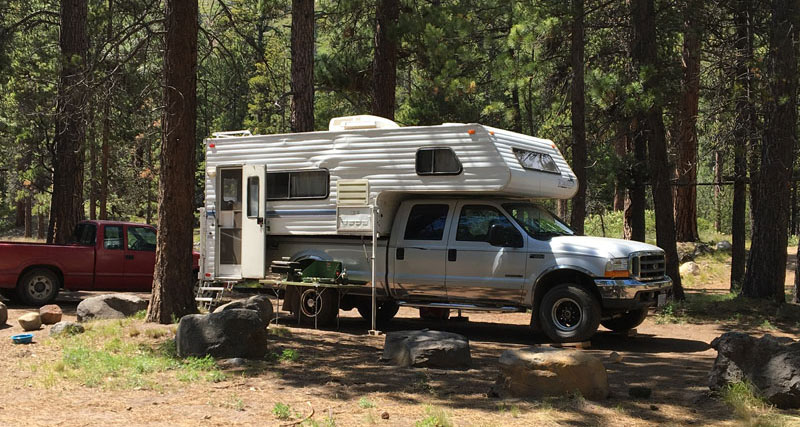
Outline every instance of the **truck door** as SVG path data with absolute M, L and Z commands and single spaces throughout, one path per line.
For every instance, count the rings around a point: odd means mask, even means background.
M 95 269 L 95 285 L 93 289 L 98 290 L 120 290 L 124 289 L 124 230 L 122 225 L 104 225 L 99 227 L 97 239 Z
M 242 277 L 260 279 L 265 277 L 265 270 L 266 227 L 264 221 L 266 208 L 265 204 L 266 198 L 266 165 L 244 165 L 242 169 L 243 179 L 243 198 L 245 202 L 245 213 L 242 217 L 242 248 L 241 267 Z
M 525 282 L 526 260 L 525 240 L 521 231 L 497 207 L 487 204 L 460 202 L 457 208 L 458 214 L 452 224 L 447 253 L 446 284 L 448 299 L 452 301 L 464 300 L 488 302 L 520 303 Z
M 124 281 L 126 290 L 135 291 L 149 292 L 152 287 L 154 271 L 156 246 L 157 242 L 155 228 L 141 226 L 125 225 L 125 240 Z
M 416 295 L 445 300 L 447 296 L 445 285 L 445 271 L 448 231 L 455 203 L 439 202 L 420 202 L 410 205 L 405 216 L 399 215 L 399 220 L 405 220 L 405 224 L 400 227 L 395 247 L 390 249 L 389 257 L 393 262 L 393 286 L 396 298 L 412 297 Z

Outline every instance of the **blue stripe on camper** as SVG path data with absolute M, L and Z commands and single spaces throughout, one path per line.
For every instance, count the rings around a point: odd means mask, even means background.
M 305 210 L 299 209 L 301 210 L 268 210 L 266 213 L 266 217 L 298 216 L 323 216 L 336 215 L 336 210 L 324 209 L 313 209 Z

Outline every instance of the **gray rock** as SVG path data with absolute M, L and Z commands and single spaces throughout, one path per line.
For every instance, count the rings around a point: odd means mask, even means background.
M 80 302 L 77 308 L 77 318 L 78 322 L 84 322 L 92 320 L 113 319 L 125 318 L 133 315 L 139 311 L 147 309 L 149 302 L 146 300 L 130 294 L 108 294 L 87 298 Z
M 699 265 L 692 261 L 685 263 L 680 265 L 679 270 L 681 276 L 696 275 L 700 275 L 700 269 Z
M 18 321 L 20 325 L 24 331 L 32 331 L 40 329 L 42 324 L 40 316 L 38 312 L 29 312 L 19 317 Z
M 732 249 L 732 245 L 730 242 L 726 241 L 721 241 L 716 244 L 715 249 L 718 251 L 730 252 Z
M 58 305 L 51 304 L 40 307 L 39 312 L 41 318 L 42 324 L 49 325 L 55 324 L 61 321 L 63 313 L 61 309 Z
M 506 395 L 528 398 L 540 398 L 550 396 L 563 396 L 578 392 L 587 399 L 592 400 L 605 399 L 609 394 L 609 389 L 606 369 L 598 358 L 579 350 L 563 349 L 548 347 L 529 347 L 504 351 L 500 357 L 500 375 L 491 394 L 501 396 Z
M 84 327 L 78 323 L 67 321 L 61 321 L 51 326 L 49 334 L 52 337 L 64 335 L 74 335 L 82 333 L 85 331 Z
M 390 332 L 386 335 L 383 354 L 381 359 L 389 361 L 398 366 L 410 367 L 408 366 L 446 369 L 468 369 L 472 366 L 468 339 L 460 334 L 425 329 L 417 331 L 402 331 Z
M 0 303 L 0 325 L 5 325 L 8 319 L 8 310 L 5 304 L 1 302 Z
M 267 296 L 261 295 L 257 295 L 246 299 L 236 300 L 218 307 L 214 311 L 214 313 L 219 313 L 226 310 L 235 309 L 247 309 L 257 311 L 264 325 L 268 325 L 274 315 L 274 309 L 271 301 Z
M 794 341 L 790 338 L 778 338 L 768 334 L 759 339 L 740 332 L 727 332 L 712 341 L 711 346 L 719 352 L 709 377 L 709 387 L 713 390 L 718 390 L 729 384 L 744 381 L 752 383 L 766 400 L 780 408 L 800 408 L 800 341 Z
M 181 318 L 176 334 L 177 352 L 180 357 L 194 356 L 199 357 L 210 355 L 216 358 L 235 358 L 258 359 L 265 357 L 267 349 L 267 330 L 257 311 L 245 309 L 229 309 L 221 312 L 204 315 L 188 315 Z

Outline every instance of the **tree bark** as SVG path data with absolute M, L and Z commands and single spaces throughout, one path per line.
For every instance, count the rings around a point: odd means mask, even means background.
M 313 75 L 314 59 L 314 0 L 292 0 L 291 54 L 291 90 L 292 94 L 291 111 L 291 126 L 292 132 L 303 132 L 314 131 L 314 79 Z
M 624 209 L 625 232 L 625 238 L 628 239 L 644 242 L 646 238 L 646 223 L 645 219 L 646 197 L 646 190 L 645 185 L 648 176 L 647 155 L 647 142 L 644 136 L 643 123 L 641 119 L 634 118 L 631 124 L 632 134 L 631 138 L 634 161 L 629 170 L 630 176 L 630 185 L 628 189 L 625 210 Z
M 107 205 L 109 193 L 109 174 L 110 148 L 111 92 L 113 85 L 112 77 L 109 77 L 107 85 L 107 90 L 105 94 L 103 102 L 102 123 L 102 131 L 101 161 L 99 201 L 99 218 L 102 220 L 108 220 L 108 212 Z M 108 0 L 108 19 L 106 29 L 106 37 L 111 40 L 113 33 L 113 0 Z M 110 73 L 113 68 L 110 63 L 106 69 Z
M 799 243 L 795 261 L 795 269 L 794 292 L 794 298 L 793 303 L 800 303 L 800 245 Z
M 373 93 L 372 114 L 393 120 L 395 109 L 396 74 L 398 45 L 397 40 L 397 22 L 399 18 L 399 0 L 378 0 L 376 12 L 376 24 L 373 69 Z
M 661 103 L 658 96 L 654 96 L 654 102 L 641 113 L 643 118 L 641 137 L 647 141 L 647 145 L 652 191 L 656 221 L 656 230 L 657 244 L 665 251 L 666 261 L 666 273 L 673 279 L 673 294 L 675 299 L 680 300 L 685 299 L 679 272 L 679 262 L 675 237 L 675 224 L 673 214 L 673 202 L 666 142 Z M 655 95 L 658 88 L 658 76 L 656 72 L 659 68 L 657 54 L 655 13 L 654 0 L 631 0 L 632 26 L 634 30 L 633 59 L 639 70 L 650 69 L 643 83 L 644 90 Z
M 90 169 L 89 178 L 90 182 L 89 197 L 89 218 L 93 220 L 96 219 L 97 211 L 97 184 L 96 180 L 97 170 L 97 157 L 96 134 L 94 122 L 94 108 L 90 108 L 88 124 L 89 128 L 89 136 L 87 142 L 89 150 L 89 159 Z
M 679 128 L 678 135 L 676 172 L 678 184 L 675 190 L 674 210 L 675 214 L 676 240 L 683 242 L 693 242 L 699 239 L 697 227 L 697 194 L 696 190 L 697 174 L 697 131 L 696 127 L 699 99 L 701 42 L 700 15 L 703 4 L 698 0 L 690 0 L 686 6 L 684 25 L 684 37 L 682 57 L 683 61 L 683 84 L 678 116 Z
M 32 213 L 32 198 L 29 193 L 24 199 L 24 208 L 25 212 L 24 217 L 24 238 L 32 238 L 33 227 L 32 220 L 33 220 Z
M 722 194 L 722 187 L 721 183 L 723 179 L 723 166 L 724 158 L 722 150 L 715 150 L 714 155 L 714 179 L 716 184 L 714 186 L 714 230 L 718 233 L 722 233 L 722 202 L 721 198 Z M 676 217 L 677 215 L 677 208 L 676 210 Z
M 51 217 L 52 235 L 48 235 L 48 242 L 63 244 L 69 239 L 77 222 L 83 217 L 83 187 L 85 124 L 86 120 L 85 109 L 87 88 L 85 71 L 88 47 L 87 24 L 87 0 L 61 0 L 60 14 L 61 18 L 60 30 L 61 70 L 56 111 L 55 154 L 53 160 L 53 189 L 51 199 Z
M 167 0 L 165 10 L 165 45 L 164 68 L 165 79 L 164 102 L 165 107 L 162 123 L 162 143 L 159 187 L 158 226 L 156 261 L 152 293 L 146 321 L 166 324 L 183 315 L 197 312 L 192 290 L 192 253 L 194 177 L 195 170 L 196 90 L 198 16 L 198 2 L 193 0 Z
M 587 174 L 586 170 L 587 160 L 587 146 L 585 125 L 584 72 L 584 0 L 572 0 L 572 31 L 571 54 L 572 82 L 571 92 L 572 150 L 572 159 L 573 167 L 578 183 L 578 190 L 572 200 L 572 207 L 570 223 L 571 228 L 579 235 L 584 234 L 584 225 L 586 214 L 586 202 Z
M 760 298 L 771 298 L 779 304 L 785 302 L 784 284 L 786 271 L 790 189 L 796 140 L 797 110 L 797 62 L 794 44 L 798 33 L 798 0 L 774 0 L 773 5 L 770 44 L 768 59 L 771 91 L 766 110 L 766 125 L 761 153 L 761 164 L 758 183 L 759 199 L 754 212 L 755 228 L 742 291 L 745 296 Z
M 740 290 L 744 279 L 747 252 L 745 248 L 746 238 L 747 192 L 747 150 L 750 145 L 754 129 L 754 108 L 751 94 L 752 90 L 752 75 L 750 71 L 750 66 L 753 57 L 750 6 L 750 0 L 738 0 L 734 11 L 736 60 L 734 85 L 735 109 L 735 127 L 733 131 L 734 177 L 731 223 L 732 243 L 732 250 L 730 288 L 732 292 Z
M 41 213 L 41 210 L 40 212 L 37 216 L 37 239 L 41 240 L 46 238 L 46 228 L 47 227 L 46 223 L 45 214 Z
M 625 184 L 626 181 L 624 172 L 620 167 L 616 174 L 616 179 L 613 203 L 613 211 L 623 211 L 625 207 L 626 199 L 627 198 Z M 619 126 L 620 130 L 614 140 L 614 150 L 618 159 L 622 159 L 626 157 L 628 142 L 628 134 L 626 126 Z

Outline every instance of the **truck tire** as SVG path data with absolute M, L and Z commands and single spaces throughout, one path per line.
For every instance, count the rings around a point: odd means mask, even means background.
M 309 287 L 302 288 L 299 294 L 298 313 L 301 323 L 309 325 L 328 326 L 334 323 L 339 310 L 338 291 L 332 288 L 321 288 L 319 289 Z
M 51 270 L 44 268 L 37 268 L 28 272 L 21 277 L 17 285 L 16 290 L 17 297 L 23 304 L 35 306 L 40 306 L 48 304 L 54 301 L 60 289 L 61 284 L 57 276 Z
M 393 301 L 389 300 L 384 301 L 377 301 L 376 312 L 376 323 L 380 325 L 389 322 L 396 315 L 399 310 L 399 305 Z M 368 300 L 364 303 L 360 304 L 356 307 L 360 315 L 369 322 L 371 322 L 371 301 Z
M 558 342 L 579 342 L 588 340 L 596 331 L 600 323 L 601 313 L 601 306 L 595 297 L 586 289 L 576 284 L 570 283 L 565 283 L 556 286 L 548 291 L 543 298 L 538 311 L 542 329 L 551 340 Z
M 613 331 L 628 331 L 640 325 L 646 318 L 648 314 L 648 308 L 642 308 L 640 309 L 632 310 L 624 314 L 620 317 L 618 317 L 601 321 L 601 324 L 606 328 Z

